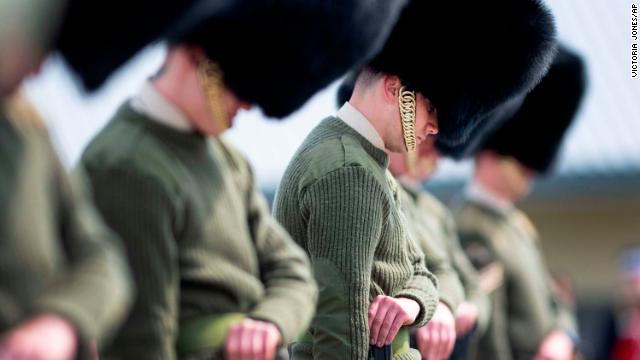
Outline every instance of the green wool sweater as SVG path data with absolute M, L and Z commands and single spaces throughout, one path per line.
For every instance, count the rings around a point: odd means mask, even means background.
M 90 345 L 94 341 L 102 342 L 123 319 L 129 306 L 132 294 L 128 268 L 114 234 L 105 227 L 87 198 L 80 176 L 69 177 L 57 157 L 44 126 L 35 119 L 20 111 L 7 115 L 6 108 L 0 107 L 0 210 L 0 333 L 4 333 L 34 315 L 49 313 L 61 315 L 73 324 L 79 336 L 78 359 L 91 359 Z
M 490 310 L 488 299 L 480 290 L 478 274 L 461 247 L 453 215 L 445 205 L 427 191 L 416 190 L 405 186 L 403 189 L 402 206 L 409 221 L 415 239 L 425 254 L 427 266 L 438 278 L 440 286 L 440 299 L 455 311 L 460 302 L 465 301 L 475 304 L 479 309 L 478 327 L 481 331 L 486 326 Z
M 309 254 L 320 289 L 319 305 L 310 330 L 313 340 L 311 348 L 305 350 L 306 354 L 293 354 L 302 358 L 311 356 L 315 359 L 366 359 L 369 347 L 368 309 L 371 301 L 377 295 L 411 298 L 419 304 L 421 309 L 414 325 L 422 326 L 432 317 L 438 301 L 437 280 L 424 266 L 424 257 L 409 235 L 404 217 L 398 207 L 397 185 L 387 170 L 388 158 L 384 151 L 376 147 L 338 118 L 331 117 L 322 121 L 305 140 L 289 165 L 278 190 L 274 206 L 275 216 Z M 418 351 L 412 350 L 399 358 L 420 359 Z
M 463 246 L 476 266 L 480 268 L 488 262 L 497 261 L 504 267 L 504 277 L 502 285 L 491 295 L 492 312 L 488 329 L 478 342 L 477 359 L 517 360 L 533 358 L 543 338 L 554 329 L 561 329 L 572 335 L 578 334 L 574 316 L 569 309 L 553 292 L 551 279 L 540 249 L 537 232 L 524 213 L 514 208 L 507 212 L 497 210 L 470 199 L 462 199 L 454 207 L 455 216 Z
M 181 324 L 212 315 L 243 313 L 252 318 L 272 322 L 279 328 L 284 343 L 292 341 L 306 329 L 312 317 L 317 291 L 306 256 L 272 217 L 263 197 L 256 188 L 253 176 L 247 163 L 236 151 L 220 140 L 206 138 L 194 132 L 181 132 L 141 115 L 126 103 L 91 143 L 83 155 L 82 162 L 94 186 L 96 203 L 109 225 L 121 235 L 127 248 L 138 290 L 138 296 L 133 312 L 113 345 L 106 353 L 106 358 L 131 359 L 174 359 L 178 356 L 176 346 Z
M 425 255 L 426 264 L 430 271 L 438 278 L 439 286 L 440 301 L 446 304 L 454 314 L 464 297 L 464 290 L 460 278 L 454 268 L 448 250 L 448 245 L 444 242 L 448 239 L 443 238 L 443 232 L 435 214 L 429 213 L 430 207 L 425 208 L 425 205 L 420 193 L 407 187 L 402 187 L 400 196 L 402 209 L 406 216 L 412 236 Z

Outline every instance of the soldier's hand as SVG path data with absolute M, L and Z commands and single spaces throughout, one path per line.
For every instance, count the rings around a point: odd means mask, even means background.
M 482 292 L 486 294 L 490 294 L 502 285 L 504 281 L 504 267 L 497 262 L 493 262 L 485 267 L 479 272 L 480 278 L 479 285 Z
M 423 358 L 429 360 L 439 360 L 448 359 L 452 352 L 454 347 L 456 338 L 455 325 L 455 321 L 451 311 L 444 303 L 439 303 L 436 311 L 433 317 L 428 324 L 416 331 L 416 337 L 418 348 Z
M 271 360 L 275 359 L 277 349 L 281 341 L 281 336 L 277 327 L 273 323 L 249 319 L 245 319 L 231 327 L 225 344 L 225 358 L 228 360 Z
M 379 346 L 390 345 L 393 341 L 399 330 L 403 325 L 409 325 L 413 323 L 420 311 L 419 305 L 413 300 L 406 298 L 396 298 L 380 295 L 374 299 L 369 308 L 368 315 L 369 325 L 371 340 L 371 344 Z
M 48 314 L 44 314 L 33 318 L 21 324 L 7 333 L 2 339 L 0 343 L 0 360 L 18 359 L 23 360 L 69 360 L 75 358 L 77 347 L 77 337 L 76 332 L 72 325 L 66 320 L 58 315 Z
M 572 359 L 574 351 L 574 344 L 570 337 L 564 331 L 558 330 L 554 330 L 544 338 L 540 346 L 538 353 L 535 358 L 535 360 L 568 360 Z
M 460 337 L 467 334 L 475 325 L 479 314 L 478 308 L 475 304 L 468 302 L 464 302 L 460 304 L 456 311 L 455 326 L 456 324 L 456 335 Z
M 98 349 L 96 341 L 92 341 L 90 345 L 91 359 L 94 360 L 100 360 Z

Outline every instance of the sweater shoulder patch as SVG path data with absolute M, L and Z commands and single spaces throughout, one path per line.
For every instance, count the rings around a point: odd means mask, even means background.
M 370 156 L 362 146 L 360 142 L 352 136 L 348 135 L 341 135 L 340 140 L 344 153 L 344 158 L 345 166 L 361 166 L 372 169 L 380 169 L 380 165 Z
M 358 140 L 351 136 L 343 134 L 324 139 L 320 142 L 316 143 L 302 151 L 296 161 L 298 164 L 302 164 L 302 174 L 299 183 L 298 191 L 303 194 L 306 188 L 320 179 L 342 168 L 361 168 L 375 177 L 380 184 L 385 184 L 385 169 L 380 166 L 366 151 L 358 141 Z
M 299 163 L 304 164 L 304 173 L 301 179 L 302 186 L 305 187 L 328 174 L 336 170 L 345 166 L 345 155 L 344 150 L 339 138 L 330 138 L 305 150 L 300 156 Z
M 139 128 L 113 129 L 106 129 L 93 140 L 82 155 L 81 163 L 88 174 L 103 174 L 111 172 L 125 171 L 137 176 L 151 180 L 160 185 L 163 190 L 174 194 L 180 186 L 180 179 L 176 178 L 175 164 L 161 145 L 145 134 Z M 113 141 L 119 138 L 123 141 Z

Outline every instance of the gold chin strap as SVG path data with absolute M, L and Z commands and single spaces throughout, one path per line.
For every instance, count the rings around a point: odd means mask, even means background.
M 404 86 L 400 88 L 398 97 L 402 128 L 405 145 L 407 152 L 405 155 L 405 162 L 408 170 L 412 171 L 415 166 L 416 158 L 416 132 L 415 128 L 416 124 L 416 108 L 417 104 L 415 91 L 407 90 Z
M 405 166 L 408 174 L 413 174 L 415 170 L 418 161 L 417 152 L 415 151 L 412 151 L 404 153 L 404 156 Z
M 199 79 L 202 86 L 212 119 L 215 127 L 221 131 L 223 131 L 231 127 L 231 119 L 228 118 L 223 100 L 223 94 L 224 84 L 222 78 L 222 72 L 217 63 L 214 62 L 203 56 L 199 61 L 197 69 Z

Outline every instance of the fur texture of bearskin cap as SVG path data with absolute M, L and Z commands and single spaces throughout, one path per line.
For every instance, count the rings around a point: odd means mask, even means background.
M 120 67 L 149 43 L 159 39 L 195 4 L 194 0 L 176 0 L 162 1 L 140 0 L 129 1 L 113 0 L 105 6 L 86 0 L 70 0 L 67 5 L 67 12 L 59 33 L 55 46 L 75 73 L 86 90 L 91 91 L 98 89 L 114 71 Z M 217 0 L 220 6 L 233 0 Z
M 584 62 L 577 54 L 563 47 L 559 52 L 547 75 L 543 79 L 540 84 L 528 94 L 519 110 L 500 127 L 488 137 L 482 148 L 492 150 L 502 155 L 513 157 L 523 165 L 539 173 L 547 173 L 553 165 L 561 146 L 562 141 L 578 110 L 586 89 L 586 75 Z
M 409 87 L 420 92 L 431 101 L 437 110 L 439 131 L 437 142 L 446 155 L 453 152 L 462 153 L 469 142 L 473 129 L 495 116 L 495 110 L 519 94 L 531 90 L 546 73 L 556 51 L 556 32 L 553 17 L 540 0 L 505 0 L 483 1 L 470 0 L 452 1 L 436 1 L 412 0 L 402 13 L 383 49 L 368 65 L 374 70 L 398 76 Z
M 474 155 L 484 144 L 485 139 L 516 113 L 522 104 L 528 92 L 522 92 L 495 108 L 482 119 L 478 121 L 478 125 L 471 129 L 466 142 L 454 145 L 436 140 L 435 145 L 439 152 L 448 157 L 458 160 L 464 159 Z
M 225 85 L 241 99 L 259 106 L 267 116 L 281 118 L 299 108 L 314 94 L 351 69 L 361 66 L 378 53 L 408 0 L 271 0 L 267 1 L 237 0 L 233 5 L 212 15 L 204 1 L 203 6 L 192 13 L 192 18 L 180 25 L 171 37 L 171 42 L 183 42 L 202 46 L 209 57 L 218 63 L 223 73 Z
M 66 17 L 56 43 L 56 47 L 79 78 L 85 89 L 91 91 L 100 87 L 112 73 L 149 43 L 165 39 L 171 42 L 187 42 L 202 46 L 210 57 L 219 63 L 227 86 L 242 99 L 260 106 L 267 116 L 284 117 L 300 107 L 315 93 L 353 67 L 358 67 L 375 55 L 384 43 L 407 0 L 345 0 L 337 1 L 315 0 L 173 0 L 160 2 L 147 0 L 125 1 L 115 0 L 103 8 L 85 0 L 70 0 Z

